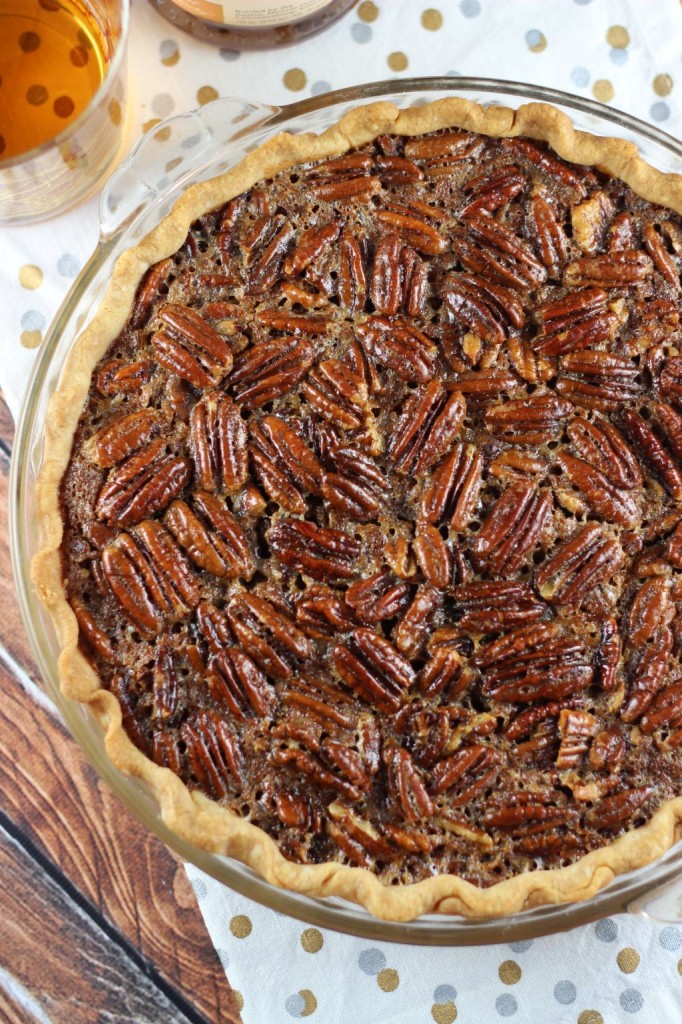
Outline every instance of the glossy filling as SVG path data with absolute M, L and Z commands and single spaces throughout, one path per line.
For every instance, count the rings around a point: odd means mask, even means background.
M 184 247 L 146 273 L 127 325 L 96 369 L 62 488 L 64 576 L 85 652 L 121 703 L 126 732 L 144 754 L 272 835 L 286 858 L 306 863 L 337 861 L 369 868 L 388 884 L 454 872 L 482 886 L 533 868 L 563 866 L 647 820 L 662 802 L 678 794 L 682 759 L 681 586 L 682 546 L 682 358 L 679 354 L 681 224 L 678 216 L 641 200 L 619 181 L 560 160 L 540 143 L 490 139 L 457 131 L 410 139 L 386 137 L 336 160 L 283 172 L 194 223 Z

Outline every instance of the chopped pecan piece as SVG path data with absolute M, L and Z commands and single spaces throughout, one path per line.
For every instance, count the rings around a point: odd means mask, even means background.
M 595 665 L 598 681 L 602 689 L 606 692 L 611 692 L 616 688 L 618 681 L 617 675 L 622 651 L 621 635 L 617 622 L 613 616 L 608 616 L 602 623 L 600 640 L 595 659 Z
M 591 740 L 599 730 L 599 723 L 595 716 L 585 710 L 565 708 L 560 711 L 558 717 L 558 731 L 561 739 L 556 761 L 557 767 L 561 769 L 573 768 L 579 765 L 587 751 Z
M 409 600 L 410 592 L 410 585 L 399 580 L 388 570 L 382 570 L 365 579 L 357 580 L 348 587 L 345 596 L 345 601 L 359 621 L 367 625 L 373 624 L 386 619 L 394 618 L 402 612 Z
M 296 602 L 296 620 L 298 625 L 306 635 L 316 638 L 322 638 L 351 631 L 358 624 L 355 614 L 343 595 L 336 591 L 321 585 L 315 585 L 307 588 Z
M 208 388 L 222 381 L 231 370 L 233 362 L 232 350 L 226 340 L 219 334 L 194 310 L 180 304 L 168 303 L 161 308 L 157 316 L 163 326 L 152 337 L 152 345 L 157 362 L 197 388 Z
M 607 194 L 602 191 L 596 191 L 585 201 L 572 207 L 571 213 L 572 233 L 573 238 L 583 252 L 589 255 L 595 254 L 602 249 L 606 233 L 609 227 L 615 211 L 613 202 Z
M 622 729 L 615 725 L 599 732 L 593 739 L 589 752 L 588 758 L 590 766 L 599 771 L 618 772 L 627 750 L 627 744 Z

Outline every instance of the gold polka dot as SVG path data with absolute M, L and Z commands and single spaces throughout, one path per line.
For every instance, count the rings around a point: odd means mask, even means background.
M 19 37 L 19 46 L 23 52 L 28 53 L 36 51 L 39 47 L 41 43 L 40 35 L 32 31 L 23 32 Z
M 606 35 L 607 41 L 611 47 L 618 49 L 623 49 L 627 47 L 630 41 L 629 33 L 625 27 L 619 25 L 615 25 L 608 28 Z
M 75 107 L 73 100 L 68 96 L 63 95 L 57 98 L 53 104 L 53 110 L 58 117 L 67 118 L 73 114 Z
M 639 965 L 640 961 L 639 953 L 633 947 L 624 947 L 618 954 L 616 959 L 619 967 L 622 972 L 628 974 L 633 973 Z
M 654 90 L 657 95 L 663 97 L 669 95 L 673 87 L 673 78 L 668 74 L 659 74 L 654 78 L 653 85 Z
M 431 1009 L 431 1015 L 436 1024 L 452 1024 L 457 1018 L 457 1009 L 454 1002 L 448 1001 L 449 1002 L 434 1004 Z
M 249 936 L 252 930 L 252 923 L 248 916 L 244 915 L 235 915 L 230 921 L 229 927 L 232 934 L 237 938 L 245 938 Z
M 436 9 L 430 8 L 422 12 L 421 23 L 424 28 L 431 31 L 437 31 L 443 26 L 443 17 L 440 11 Z
M 304 999 L 304 1007 L 300 1014 L 301 1017 L 306 1017 L 311 1015 L 317 1010 L 317 1001 L 312 991 L 307 989 L 299 990 L 299 995 Z
M 143 123 L 142 128 L 144 133 L 145 133 L 152 129 L 152 128 L 160 123 L 160 118 L 155 118 Z
M 244 999 L 242 993 L 238 990 L 232 990 L 232 992 L 238 1012 L 242 1011 L 244 1004 Z
M 34 84 L 27 89 L 26 97 L 29 104 L 36 106 L 41 105 L 47 101 L 48 97 L 47 89 L 42 85 L 38 84 Z
M 677 967 L 678 971 L 679 974 L 682 975 L 682 958 L 678 963 Z
M 357 13 L 361 21 L 368 23 L 374 22 L 378 17 L 380 12 L 375 3 L 370 0 L 363 0 L 363 2 L 359 5 Z
M 165 66 L 170 67 L 176 65 L 180 58 L 180 53 L 176 44 L 171 42 L 167 49 L 164 52 L 161 58 L 161 63 Z
M 538 32 L 537 37 L 533 37 L 537 40 L 529 46 L 530 51 L 534 53 L 538 53 L 542 52 L 546 49 L 547 45 L 547 41 L 545 36 L 542 32 Z
M 217 90 L 213 86 L 207 85 L 202 85 L 197 91 L 196 96 L 198 103 L 202 106 L 218 98 L 219 95 Z
M 601 79 L 594 83 L 592 91 L 596 99 L 602 102 L 607 103 L 613 99 L 614 95 L 614 89 L 612 84 L 609 80 Z
M 294 68 L 286 71 L 283 77 L 283 82 L 286 88 L 292 91 L 301 91 L 306 85 L 307 81 L 307 77 L 304 71 L 298 68 Z
M 29 290 L 35 290 L 41 286 L 43 279 L 43 272 L 38 266 L 30 264 L 24 264 L 19 271 L 19 281 L 22 287 Z
M 582 1011 L 578 1017 L 577 1024 L 605 1024 L 601 1013 L 595 1010 L 587 1009 L 589 1010 Z
M 399 984 L 399 974 L 393 969 L 382 969 L 377 976 L 377 982 L 381 990 L 385 992 L 391 992 L 398 988 Z
M 499 966 L 498 973 L 500 979 L 504 984 L 511 985 L 515 984 L 520 980 L 522 973 L 521 969 L 518 963 L 512 960 L 506 960 Z
M 70 58 L 71 62 L 74 66 L 79 68 L 85 66 L 90 58 L 87 50 L 84 46 L 80 46 L 73 47 L 70 51 Z
M 404 71 L 408 66 L 408 58 L 402 51 L 395 51 L 388 56 L 387 62 L 391 70 L 398 72 Z
M 21 331 L 20 338 L 21 344 L 25 347 L 31 349 L 38 347 L 42 341 L 42 332 L 38 330 Z
M 183 162 L 183 158 L 178 156 L 168 161 L 165 165 L 164 169 L 167 174 L 172 171 Z
M 307 952 L 312 953 L 316 953 L 322 948 L 324 941 L 323 937 L 319 930 L 315 928 L 307 928 L 301 935 L 300 939 L 303 949 Z
M 110 119 L 114 125 L 119 126 L 122 122 L 122 110 L 120 102 L 116 99 L 112 99 L 108 105 L 108 114 Z

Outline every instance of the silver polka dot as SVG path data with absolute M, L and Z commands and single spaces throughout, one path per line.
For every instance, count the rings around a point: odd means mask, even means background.
M 233 62 L 237 60 L 241 57 L 241 53 L 242 52 L 228 49 L 222 48 L 219 50 L 219 54 L 222 59 L 228 62 Z
M 386 966 L 386 958 L 382 951 L 376 948 L 370 948 L 361 952 L 358 958 L 358 965 L 363 972 L 369 975 L 376 975 Z
M 305 999 L 298 993 L 294 993 L 287 998 L 285 1004 L 285 1008 L 289 1015 L 295 1018 L 300 1018 L 305 1010 Z
M 177 52 L 178 48 L 177 43 L 171 39 L 164 39 L 160 45 L 160 54 L 162 59 L 167 59 L 173 56 Z
M 311 87 L 311 95 L 315 96 L 324 94 L 331 91 L 331 84 L 325 81 L 321 80 L 315 82 Z
M 575 1001 L 577 997 L 577 991 L 575 986 L 570 980 L 561 980 L 555 986 L 553 992 L 555 998 L 560 1004 L 567 1005 Z
M 65 253 L 57 260 L 57 270 L 60 275 L 68 278 L 72 278 L 76 276 L 79 270 L 79 261 L 72 253 Z
M 158 116 L 163 118 L 170 115 L 174 108 L 175 102 L 171 95 L 167 93 L 161 93 L 154 96 L 151 102 L 151 106 L 154 113 Z
M 452 986 L 447 984 L 443 984 L 434 989 L 433 998 L 434 1003 L 441 1003 L 454 1002 L 457 996 L 457 990 Z
M 463 15 L 468 18 L 474 18 L 481 14 L 481 6 L 478 0 L 461 0 L 460 5 L 460 9 Z
M 627 989 L 620 994 L 619 1001 L 621 1006 L 627 1013 L 638 1013 L 642 1008 L 644 1004 L 644 1000 L 640 992 L 635 989 Z
M 503 1017 L 511 1017 L 517 1012 L 518 1006 L 516 999 L 510 994 L 505 994 L 498 996 L 495 1002 L 496 1009 L 499 1015 Z
M 599 921 L 595 927 L 595 936 L 601 941 L 607 943 L 613 942 L 617 938 L 618 932 L 618 927 L 615 921 L 607 918 Z
M 357 22 L 351 26 L 351 35 L 354 41 L 358 43 L 365 43 L 371 40 L 373 34 L 372 29 L 368 24 Z
M 591 76 L 589 70 L 584 67 L 580 66 L 572 69 L 570 73 L 570 77 L 573 84 L 578 87 L 585 87 L 589 84 Z
M 39 331 L 43 330 L 46 324 L 46 318 L 39 310 L 28 310 L 22 315 L 20 323 L 23 330 L 30 331 Z
M 611 48 L 609 52 L 609 57 L 612 63 L 617 66 L 621 66 L 628 62 L 628 50 L 621 48 Z
M 650 111 L 651 118 L 656 121 L 663 121 L 668 119 L 670 115 L 670 108 L 668 104 L 662 101 L 658 101 L 651 106 Z

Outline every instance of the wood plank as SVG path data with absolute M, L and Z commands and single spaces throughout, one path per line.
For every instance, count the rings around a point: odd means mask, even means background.
M 189 998 L 203 1016 L 210 1020 L 239 1021 L 236 1003 L 205 927 L 180 860 L 129 813 L 88 765 L 48 701 L 43 699 L 9 576 L 9 557 L 6 526 L 7 496 L 6 460 L 0 456 L 0 608 L 0 684 L 4 696 L 0 708 L 0 801 L 6 813 L 82 893 L 158 970 L 161 976 Z
M 185 1024 L 190 1020 L 116 944 L 110 940 L 66 893 L 4 830 L 0 829 L 0 875 L 4 882 L 2 896 L 3 926 L 2 954 L 4 1001 L 10 1005 L 14 1004 L 25 1019 L 52 1024 L 94 1023 L 105 1019 L 112 1024 L 134 1021 L 138 1024 Z

